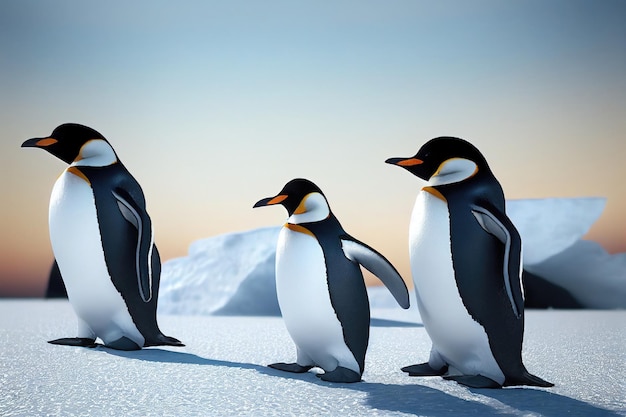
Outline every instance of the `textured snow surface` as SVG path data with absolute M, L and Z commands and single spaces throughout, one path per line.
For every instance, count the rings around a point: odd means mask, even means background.
M 270 227 L 226 234 L 196 241 L 190 247 L 189 256 L 170 260 L 163 265 L 159 298 L 159 313 L 171 314 L 266 315 L 281 315 L 277 300 L 274 274 L 275 248 L 280 227 Z M 526 269 L 566 289 L 584 305 L 593 308 L 626 308 L 626 254 L 609 255 L 597 244 L 580 240 L 600 215 L 606 202 L 604 198 L 551 198 L 507 201 L 507 212 L 518 229 L 524 243 L 524 264 Z M 378 292 L 370 297 L 372 308 L 396 306 L 389 294 Z
M 161 330 L 186 342 L 185 348 L 150 348 L 134 352 L 120 352 L 100 347 L 95 349 L 49 345 L 45 340 L 75 335 L 76 320 L 68 301 L 0 300 L 0 416 L 76 415 L 93 416 L 261 416 L 273 415 L 316 416 L 555 416 L 626 416 L 626 311 L 531 311 L 527 313 L 523 360 L 530 371 L 556 384 L 554 388 L 508 388 L 500 390 L 470 389 L 440 378 L 411 378 L 400 372 L 399 367 L 425 360 L 428 356 L 430 341 L 413 307 L 407 311 L 396 309 L 375 310 L 363 382 L 352 384 L 334 384 L 319 380 L 312 372 L 296 375 L 269 369 L 265 365 L 278 361 L 293 361 L 295 350 L 280 317 L 171 316 L 160 315 Z

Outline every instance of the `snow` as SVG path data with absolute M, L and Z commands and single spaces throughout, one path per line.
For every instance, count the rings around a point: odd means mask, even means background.
M 280 317 L 241 316 L 159 315 L 159 322 L 163 332 L 187 343 L 185 348 L 151 348 L 133 352 L 120 352 L 100 347 L 95 349 L 49 345 L 45 340 L 75 335 L 76 319 L 68 301 L 18 300 L 0 300 L 0 416 L 75 415 L 112 416 L 265 416 L 269 415 L 322 416 L 545 416 L 626 416 L 626 343 L 626 311 L 548 310 L 527 312 L 524 348 L 524 362 L 530 371 L 556 384 L 552 389 L 518 387 L 499 390 L 470 389 L 440 378 L 412 378 L 401 372 L 400 367 L 427 359 L 430 341 L 413 306 L 407 311 L 398 308 L 373 310 L 373 323 L 363 382 L 352 384 L 335 384 L 322 381 L 310 373 L 295 375 L 270 369 L 265 365 L 278 361 L 292 361 L 295 357 L 295 349 Z
M 163 265 L 159 301 L 159 313 L 170 314 L 266 315 L 281 315 L 277 300 L 274 274 L 275 248 L 280 227 L 269 227 L 226 234 L 196 241 L 191 246 L 187 257 L 170 260 Z M 524 247 L 524 267 L 544 279 L 566 289 L 586 307 L 597 308 L 626 308 L 626 254 L 610 255 L 594 242 L 581 241 L 582 237 L 601 214 L 606 202 L 604 198 L 563 198 L 507 200 L 507 212 L 520 232 Z M 386 290 L 370 289 L 370 303 L 372 308 L 396 306 L 395 302 Z

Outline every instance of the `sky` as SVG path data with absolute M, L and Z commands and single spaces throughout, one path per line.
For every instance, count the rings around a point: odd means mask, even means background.
M 401 169 L 383 163 L 388 157 L 413 156 L 424 142 L 439 135 L 457 136 L 471 141 L 485 155 L 508 199 L 597 196 L 607 197 L 607 207 L 586 238 L 596 240 L 613 253 L 626 251 L 626 198 L 624 194 L 626 129 L 626 2 L 620 0 L 436 1 L 180 1 L 109 2 L 6 0 L 0 2 L 0 189 L 0 296 L 42 296 L 53 256 L 48 237 L 47 214 L 51 188 L 66 164 L 41 150 L 19 148 L 24 139 L 49 135 L 56 126 L 69 121 L 88 125 L 104 135 L 143 188 L 163 261 L 185 255 L 191 241 L 220 234 L 285 223 L 287 213 L 281 208 L 251 209 L 256 200 L 276 194 L 291 178 L 302 177 L 312 180 L 325 192 L 332 209 L 346 230 L 383 253 L 409 281 L 408 226 L 414 199 L 424 182 Z

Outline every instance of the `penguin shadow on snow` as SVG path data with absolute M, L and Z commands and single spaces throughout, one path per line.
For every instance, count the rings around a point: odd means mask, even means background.
M 488 397 L 514 409 L 551 417 L 559 417 L 565 415 L 576 417 L 596 416 L 601 417 L 620 417 L 618 413 L 596 407 L 581 401 L 550 392 L 533 388 L 467 389 L 478 398 L 474 401 L 465 400 L 436 389 L 413 383 L 416 379 L 407 377 L 407 384 L 388 384 L 364 381 L 356 383 L 334 383 L 323 381 L 310 371 L 302 374 L 286 373 L 263 365 L 204 358 L 191 353 L 173 351 L 157 348 L 144 349 L 137 351 L 121 351 L 99 346 L 97 350 L 119 357 L 150 362 L 215 366 L 255 370 L 260 373 L 268 376 L 303 381 L 332 389 L 340 388 L 367 393 L 366 403 L 374 409 L 431 416 L 480 416 L 501 415 L 503 411 L 481 402 L 481 397 Z
M 485 404 L 463 400 L 439 390 L 420 385 L 412 384 L 405 385 L 380 383 L 363 381 L 356 383 L 336 383 L 323 381 L 310 371 L 300 374 L 292 374 L 283 372 L 270 368 L 264 368 L 258 372 L 271 376 L 298 380 L 311 383 L 331 389 L 348 389 L 358 392 L 366 393 L 366 404 L 373 409 L 429 416 L 455 417 L 460 416 L 483 416 L 492 415 L 494 410 Z
M 547 417 L 561 417 L 565 415 L 573 417 L 585 417 L 589 416 L 600 417 L 619 417 L 621 414 L 605 409 L 594 406 L 579 400 L 574 399 L 548 391 L 532 388 L 513 387 L 499 390 L 479 389 L 468 389 L 474 394 L 485 396 L 496 400 L 515 409 L 531 413 L 537 413 Z
M 370 327 L 383 327 L 387 328 L 392 327 L 398 328 L 405 327 L 413 327 L 411 328 L 423 327 L 423 324 L 419 323 L 409 322 L 394 320 L 378 318 L 371 318 L 370 323 Z
M 250 369 L 261 371 L 265 368 L 264 366 L 250 363 L 235 362 L 201 357 L 192 353 L 172 351 L 163 349 L 155 348 L 142 349 L 137 351 L 124 351 L 107 348 L 99 345 L 96 349 L 111 355 L 136 360 L 151 362 L 178 364 L 188 364 L 212 366 L 220 366 L 233 368 Z
M 492 416 L 508 414 L 508 411 L 486 402 L 486 398 L 495 400 L 517 411 L 522 411 L 524 415 L 532 413 L 547 417 L 561 417 L 565 415 L 577 417 L 593 416 L 598 417 L 620 417 L 618 413 L 597 407 L 581 401 L 547 391 L 534 388 L 476 389 L 468 389 L 474 396 L 475 400 L 462 399 L 439 390 L 421 385 L 400 385 L 363 382 L 346 388 L 354 388 L 367 393 L 366 404 L 376 409 L 432 416 Z
M 497 416 L 508 413 L 507 411 L 486 403 L 486 398 L 497 401 L 517 411 L 537 414 L 548 417 L 561 417 L 565 415 L 576 417 L 621 417 L 617 412 L 596 407 L 587 403 L 548 391 L 532 388 L 479 389 L 465 388 L 476 397 L 474 401 L 460 398 L 437 389 L 413 383 L 401 384 L 388 384 L 364 381 L 356 383 L 335 383 L 323 381 L 316 377 L 314 372 L 309 371 L 301 374 L 290 374 L 266 367 L 257 368 L 260 373 L 271 376 L 299 380 L 334 389 L 347 389 L 367 393 L 366 404 L 373 409 L 437 417 L 476 416 Z M 409 381 L 417 381 L 412 377 Z M 446 382 L 450 384 L 457 384 L 454 382 Z
M 360 390 L 368 393 L 367 402 L 372 408 L 431 416 L 492 416 L 505 414 L 507 411 L 484 402 L 486 397 L 497 401 L 517 411 L 521 411 L 525 414 L 535 413 L 548 417 L 561 417 L 565 415 L 577 417 L 591 416 L 604 417 L 616 417 L 620 415 L 609 410 L 599 408 L 581 401 L 546 391 L 530 388 L 482 389 L 468 389 L 475 397 L 474 401 L 459 398 L 436 389 L 420 385 L 390 385 L 364 382 Z

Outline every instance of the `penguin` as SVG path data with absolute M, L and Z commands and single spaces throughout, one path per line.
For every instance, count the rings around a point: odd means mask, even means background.
M 122 350 L 137 350 L 143 347 L 164 345 L 184 346 L 179 340 L 162 334 L 157 324 L 156 315 L 161 266 L 159 254 L 154 242 L 152 226 L 141 187 L 121 162 L 107 139 L 94 129 L 78 124 L 69 123 L 60 125 L 47 137 L 28 139 L 21 146 L 43 149 L 70 165 L 62 173 L 54 185 L 49 205 L 49 231 L 53 252 L 67 290 L 69 300 L 78 318 L 78 337 L 52 340 L 50 344 L 91 347 L 97 346 L 95 338 L 100 338 L 106 347 Z
M 417 304 L 426 330 L 433 342 L 428 362 L 401 368 L 411 376 L 430 376 L 439 375 L 467 386 L 478 388 L 499 388 L 503 386 L 524 385 L 549 387 L 554 385 L 529 373 L 521 361 L 524 324 L 524 296 L 521 282 L 522 262 L 522 243 L 519 233 L 506 214 L 503 190 L 477 147 L 462 139 L 453 137 L 437 137 L 422 146 L 413 158 L 389 158 L 385 163 L 400 166 L 428 183 L 418 194 L 411 218 L 409 234 L 410 260 Z
M 369 336 L 370 317 L 369 304 L 366 288 L 359 265 L 363 266 L 382 280 L 403 309 L 410 307 L 407 287 L 398 272 L 384 256 L 369 246 L 346 233 L 333 213 L 323 192 L 311 181 L 298 178 L 287 183 L 277 196 L 261 199 L 255 204 L 254 208 L 279 204 L 287 210 L 289 217 L 279 234 L 275 263 L 277 296 L 282 315 L 287 329 L 296 346 L 297 358 L 295 363 L 276 363 L 268 366 L 286 372 L 303 373 L 317 366 L 325 372 L 318 375 L 323 381 L 349 383 L 361 381 Z

